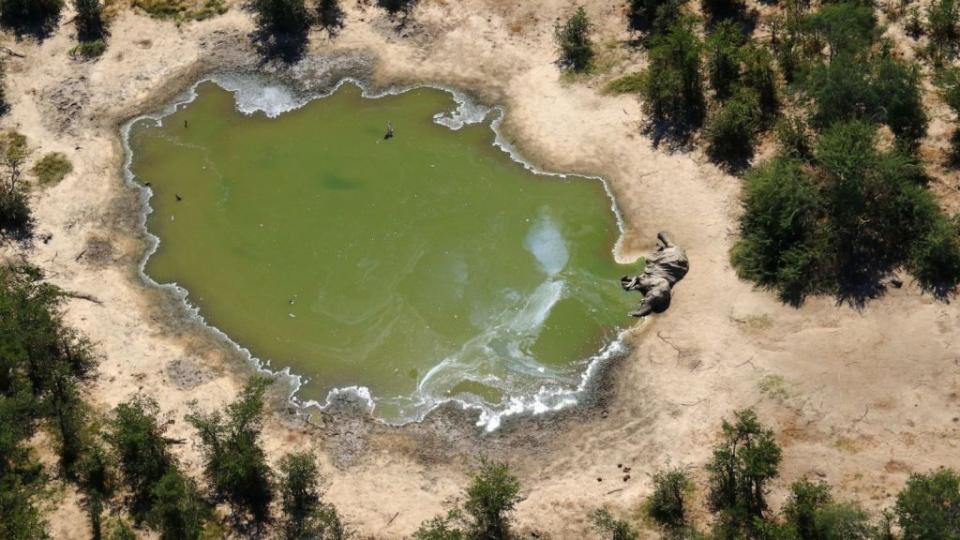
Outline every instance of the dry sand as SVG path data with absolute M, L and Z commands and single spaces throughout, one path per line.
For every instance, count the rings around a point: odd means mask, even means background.
M 477 432 L 468 416 L 446 411 L 417 426 L 395 429 L 351 417 L 318 417 L 310 427 L 280 405 L 267 423 L 266 444 L 272 457 L 292 449 L 313 448 L 322 461 L 328 498 L 361 537 L 396 538 L 408 535 L 460 494 L 473 459 L 484 454 L 509 461 L 522 479 L 524 500 L 516 514 L 521 532 L 541 531 L 553 538 L 591 538 L 585 514 L 600 505 L 631 518 L 651 485 L 649 474 L 667 464 L 689 466 L 699 478 L 722 419 L 738 407 L 753 406 L 776 431 L 785 452 L 781 478 L 774 485 L 774 500 L 781 501 L 786 485 L 805 474 L 833 482 L 840 497 L 860 500 L 873 509 L 887 506 L 910 473 L 943 465 L 960 468 L 960 355 L 957 306 L 935 301 L 910 282 L 857 310 L 828 298 L 812 299 L 799 311 L 737 279 L 727 260 L 737 226 L 739 181 L 708 164 L 698 152 L 671 153 L 654 147 L 642 133 L 642 116 L 637 98 L 604 96 L 599 90 L 609 76 L 642 67 L 643 56 L 617 44 L 628 38 L 620 1 L 585 1 L 596 28 L 603 72 L 590 78 L 565 78 L 556 69 L 552 30 L 555 20 L 574 6 L 569 1 L 423 0 L 406 28 L 398 32 L 379 10 L 349 0 L 346 27 L 334 41 L 315 31 L 304 69 L 321 70 L 329 58 L 370 59 L 362 73 L 375 84 L 423 82 L 455 85 L 507 110 L 504 131 L 526 156 L 546 168 L 603 175 L 610 181 L 627 222 L 626 246 L 635 253 L 651 248 L 656 230 L 667 229 L 688 252 L 692 271 L 677 287 L 671 310 L 637 327 L 631 339 L 636 350 L 607 373 L 598 405 L 555 416 L 515 422 L 487 437 Z M 189 437 L 183 418 L 193 400 L 206 409 L 231 401 L 249 370 L 220 339 L 189 320 L 174 294 L 143 284 L 136 269 L 145 248 L 139 225 L 137 193 L 122 180 L 119 125 L 134 114 L 154 109 L 213 68 L 251 65 L 250 17 L 234 6 L 225 16 L 180 27 L 122 10 L 112 23 L 108 53 L 97 62 L 71 61 L 72 29 L 66 23 L 46 42 L 3 43 L 26 58 L 8 57 L 8 91 L 13 110 L 1 124 L 27 134 L 36 158 L 48 151 L 66 152 L 76 168 L 61 184 L 33 192 L 39 234 L 52 233 L 52 239 L 28 249 L 5 246 L 5 257 L 24 258 L 44 269 L 53 283 L 102 301 L 70 300 L 66 319 L 90 337 L 103 357 L 99 377 L 89 391 L 94 402 L 106 409 L 139 391 L 156 398 L 170 418 L 173 437 Z M 85 521 L 69 494 L 52 516 L 56 538 L 86 538 Z M 950 119 L 936 119 L 926 152 L 942 147 Z M 198 467 L 197 449 L 187 444 L 177 449 L 187 467 Z M 937 185 L 957 186 L 957 179 L 938 169 Z M 939 190 L 955 205 L 955 188 Z M 626 482 L 617 465 L 633 467 Z

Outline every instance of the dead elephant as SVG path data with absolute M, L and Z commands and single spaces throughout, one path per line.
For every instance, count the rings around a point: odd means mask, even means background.
M 653 313 L 660 313 L 666 310 L 670 304 L 672 287 L 685 276 L 689 268 L 689 263 L 685 251 L 673 243 L 666 232 L 659 232 L 658 236 L 657 250 L 648 256 L 643 274 L 631 277 L 625 276 L 621 278 L 621 285 L 624 290 L 639 290 L 644 296 L 638 309 L 629 314 L 635 317 L 643 317 Z

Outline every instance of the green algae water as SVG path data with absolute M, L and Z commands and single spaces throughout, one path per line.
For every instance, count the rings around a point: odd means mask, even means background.
M 336 389 L 350 388 L 373 401 L 375 415 L 389 422 L 415 421 L 439 404 L 453 399 L 482 410 L 481 421 L 494 426 L 501 413 L 548 410 L 572 403 L 590 362 L 616 348 L 617 335 L 631 322 L 626 315 L 636 300 L 619 290 L 618 276 L 635 269 L 616 264 L 612 251 L 620 233 L 611 202 L 599 180 L 533 174 L 492 144 L 495 136 L 487 120 L 454 130 L 436 122 L 435 115 L 458 108 L 450 93 L 426 87 L 372 100 L 352 84 L 274 117 L 237 111 L 239 97 L 208 81 L 197 86 L 195 98 L 160 120 L 135 121 L 129 132 L 130 172 L 152 191 L 147 227 L 160 243 L 145 265 L 145 273 L 158 283 L 177 283 L 202 317 L 256 357 L 304 378 L 297 398 L 323 404 Z M 396 130 L 393 139 L 384 139 L 388 123 Z

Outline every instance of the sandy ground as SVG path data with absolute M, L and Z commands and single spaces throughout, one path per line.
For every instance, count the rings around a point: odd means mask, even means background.
M 910 472 L 945 466 L 960 468 L 960 309 L 922 294 L 910 281 L 858 310 L 823 297 L 795 310 L 736 278 L 727 259 L 737 225 L 739 181 L 709 165 L 699 152 L 671 153 L 654 148 L 642 132 L 640 105 L 635 97 L 610 97 L 598 91 L 606 78 L 642 67 L 642 56 L 619 44 L 627 38 L 620 2 L 602 0 L 584 2 L 595 23 L 602 70 L 592 78 L 570 79 L 557 72 L 552 34 L 553 22 L 574 5 L 569 1 L 424 0 L 405 29 L 399 30 L 380 11 L 349 0 L 346 27 L 334 41 L 317 31 L 303 65 L 322 72 L 329 58 L 370 58 L 365 74 L 376 84 L 426 82 L 456 85 L 508 110 L 504 130 L 528 158 L 547 168 L 603 175 L 610 181 L 627 222 L 626 248 L 636 254 L 652 247 L 656 230 L 667 229 L 688 252 L 692 271 L 677 288 L 670 311 L 637 327 L 631 339 L 636 350 L 609 372 L 599 405 L 554 417 L 517 422 L 490 436 L 479 434 L 465 415 L 437 414 L 421 425 L 396 430 L 351 417 L 318 417 L 308 426 L 281 405 L 267 423 L 266 444 L 273 457 L 292 449 L 313 448 L 322 461 L 328 497 L 359 537 L 396 538 L 408 535 L 458 496 L 474 459 L 483 454 L 510 461 L 521 478 L 525 499 L 515 515 L 521 531 L 553 538 L 590 538 L 586 514 L 600 505 L 631 519 L 652 485 L 648 474 L 667 464 L 688 466 L 699 478 L 723 418 L 739 407 L 753 406 L 777 430 L 785 460 L 772 497 L 779 502 L 788 483 L 807 474 L 833 482 L 841 498 L 858 499 L 873 509 L 887 506 Z M 146 247 L 139 228 L 137 194 L 121 179 L 120 123 L 139 112 L 154 109 L 210 68 L 252 65 L 249 16 L 235 7 L 224 16 L 180 27 L 123 11 L 114 19 L 107 55 L 92 64 L 69 59 L 73 28 L 66 25 L 44 43 L 6 41 L 5 45 L 26 57 L 8 57 L 8 91 L 13 110 L 0 124 L 27 134 L 36 158 L 49 150 L 67 153 L 76 170 L 59 185 L 33 192 L 39 232 L 54 236 L 27 249 L 6 245 L 5 257 L 24 258 L 44 269 L 55 284 L 102 301 L 71 300 L 67 320 L 89 336 L 103 357 L 99 376 L 90 390 L 93 401 L 106 409 L 140 391 L 157 399 L 170 418 L 172 436 L 190 436 L 182 417 L 196 400 L 200 408 L 215 408 L 232 399 L 248 370 L 216 336 L 188 320 L 174 294 L 144 285 L 135 270 Z M 85 521 L 68 493 L 51 517 L 55 538 L 86 538 Z M 951 119 L 937 117 L 924 150 L 931 155 L 944 145 Z M 957 179 L 939 169 L 938 188 L 953 206 Z M 198 467 L 197 449 L 186 444 L 177 450 L 187 467 Z M 634 468 L 626 481 L 617 464 Z

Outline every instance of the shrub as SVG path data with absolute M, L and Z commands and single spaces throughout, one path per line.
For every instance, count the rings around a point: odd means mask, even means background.
M 766 489 L 767 483 L 778 474 L 777 469 L 781 459 L 781 451 L 774 438 L 773 432 L 760 424 L 754 412 L 748 409 L 735 412 L 735 422 L 731 424 L 725 420 L 722 425 L 723 439 L 714 449 L 712 458 L 707 467 L 710 477 L 708 504 L 711 511 L 718 514 L 723 528 L 733 531 L 737 530 L 748 531 L 753 527 L 754 520 L 762 519 L 767 508 Z
M 951 220 L 938 213 L 929 230 L 913 243 L 910 256 L 910 269 L 923 288 L 941 297 L 955 290 L 960 279 L 960 226 L 957 219 Z
M 204 525 L 210 514 L 210 508 L 200 496 L 195 482 L 175 469 L 171 469 L 154 484 L 151 490 L 151 495 L 154 502 L 150 512 L 149 521 L 159 531 L 161 540 L 199 540 L 204 530 Z
M 63 5 L 63 0 L 0 0 L 0 25 L 12 29 L 18 34 L 33 34 L 43 37 L 50 33 L 55 28 L 60 16 Z
M 929 48 L 934 61 L 938 63 L 955 55 L 957 48 L 960 43 L 960 7 L 955 0 L 935 0 L 928 5 L 926 13 L 927 17 L 926 32 L 929 37 Z
M 182 0 L 133 0 L 132 5 L 142 10 L 152 17 L 164 19 L 173 19 L 178 22 L 196 20 L 202 20 L 225 13 L 228 9 L 224 0 L 206 0 L 201 7 L 195 7 L 193 3 Z
M 886 55 L 870 61 L 845 55 L 835 59 L 829 64 L 816 67 L 811 73 L 805 85 L 807 93 L 815 99 L 815 105 L 811 120 L 814 126 L 823 129 L 837 122 L 857 120 L 887 124 L 907 148 L 913 148 L 926 131 L 927 120 L 921 99 L 919 73 L 916 67 Z
M 328 540 L 339 540 L 345 538 L 345 532 L 337 512 L 332 505 L 324 504 L 318 484 L 318 468 L 312 453 L 293 453 L 284 457 L 280 464 L 282 478 L 280 486 L 281 506 L 283 513 L 283 537 L 289 540 L 321 539 Z
M 160 480 L 175 468 L 175 464 L 169 452 L 169 442 L 164 434 L 165 428 L 159 417 L 159 408 L 156 402 L 149 398 L 138 396 L 117 406 L 108 421 L 106 439 L 116 455 L 124 485 L 131 492 L 131 510 L 134 518 L 139 522 L 147 518 L 155 503 L 154 488 Z
M 706 129 L 707 151 L 712 160 L 737 169 L 745 164 L 752 157 L 756 136 L 760 126 L 761 113 L 756 94 L 747 90 L 742 90 L 726 102 L 708 118 Z
M 603 509 L 598 509 L 589 516 L 594 529 L 605 538 L 612 540 L 635 540 L 639 539 L 639 534 L 625 521 L 615 519 L 609 512 Z
M 649 67 L 646 73 L 646 83 L 643 89 L 644 107 L 654 122 L 668 124 L 674 127 L 697 127 L 702 121 L 705 105 L 703 93 L 700 60 L 701 43 L 690 20 L 683 19 L 676 22 L 666 34 L 653 38 L 650 54 Z
M 49 185 L 58 183 L 68 174 L 73 170 L 72 165 L 64 154 L 57 152 L 45 154 L 34 166 L 33 171 L 41 185 Z
M 924 474 L 912 474 L 903 490 L 898 494 L 895 506 L 895 512 L 902 534 L 903 540 L 923 540 L 937 538 L 949 539 L 960 538 L 960 475 L 951 470 L 947 469 Z
M 782 300 L 798 305 L 808 293 L 820 290 L 818 280 L 825 242 L 820 224 L 825 212 L 822 198 L 816 186 L 799 161 L 783 157 L 778 157 L 749 171 L 746 176 L 743 199 L 744 213 L 740 225 L 741 237 L 733 248 L 731 260 L 740 277 L 752 280 L 761 286 L 776 288 Z
M 558 23 L 555 29 L 555 38 L 560 51 L 560 65 L 565 69 L 569 69 L 575 72 L 582 72 L 588 69 L 594 55 L 589 34 L 591 25 L 585 11 L 582 6 L 562 24 Z
M 0 174 L 0 234 L 19 238 L 30 235 L 32 227 L 32 217 L 27 201 L 27 197 L 22 182 L 22 166 L 28 154 L 26 138 L 21 134 L 14 132 L 8 132 L 0 135 L 0 166 L 2 170 Z
M 878 33 L 875 16 L 871 6 L 854 2 L 845 1 L 825 4 L 816 12 L 807 16 L 804 20 L 803 25 L 806 31 L 823 40 L 829 46 L 829 57 L 833 59 L 844 54 L 849 55 L 861 52 L 876 40 Z
M 671 530 L 681 528 L 687 524 L 687 508 L 686 501 L 693 485 L 686 472 L 680 469 L 674 469 L 666 471 L 659 471 L 653 477 L 654 491 L 646 501 L 644 506 L 645 514 L 661 526 Z
M 269 520 L 269 511 L 273 496 L 272 475 L 260 442 L 265 391 L 271 381 L 264 379 L 254 379 L 245 386 L 238 399 L 229 405 L 224 416 L 219 411 L 207 414 L 195 412 L 185 418 L 199 433 L 204 459 L 204 472 L 215 494 L 229 503 L 237 515 L 248 514 L 255 524 L 261 524 Z
M 707 39 L 705 45 L 708 78 L 717 98 L 722 100 L 728 98 L 732 93 L 734 85 L 738 82 L 740 67 L 739 49 L 744 40 L 744 36 L 738 25 L 732 21 L 724 21 L 717 26 Z
M 793 527 L 799 538 L 804 539 L 816 538 L 817 524 L 816 516 L 818 511 L 826 505 L 832 502 L 830 486 L 823 482 L 814 482 L 805 479 L 794 482 L 790 487 L 790 495 L 784 507 L 783 512 L 786 522 Z
M 106 42 L 101 39 L 89 41 L 79 43 L 71 49 L 69 53 L 72 58 L 79 59 L 88 60 L 96 58 L 102 55 L 106 50 Z
M 767 49 L 752 44 L 748 44 L 742 48 L 739 55 L 743 65 L 742 83 L 743 87 L 751 90 L 755 93 L 760 110 L 763 114 L 764 121 L 772 119 L 775 115 L 779 106 L 778 85 L 776 72 L 773 65 L 773 57 Z
M 955 128 L 950 139 L 950 145 L 947 157 L 947 165 L 953 168 L 960 168 L 960 128 Z
M 777 124 L 774 131 L 775 131 L 780 153 L 783 156 L 793 159 L 807 160 L 812 157 L 812 140 L 806 123 L 802 118 L 794 116 L 782 118 Z

